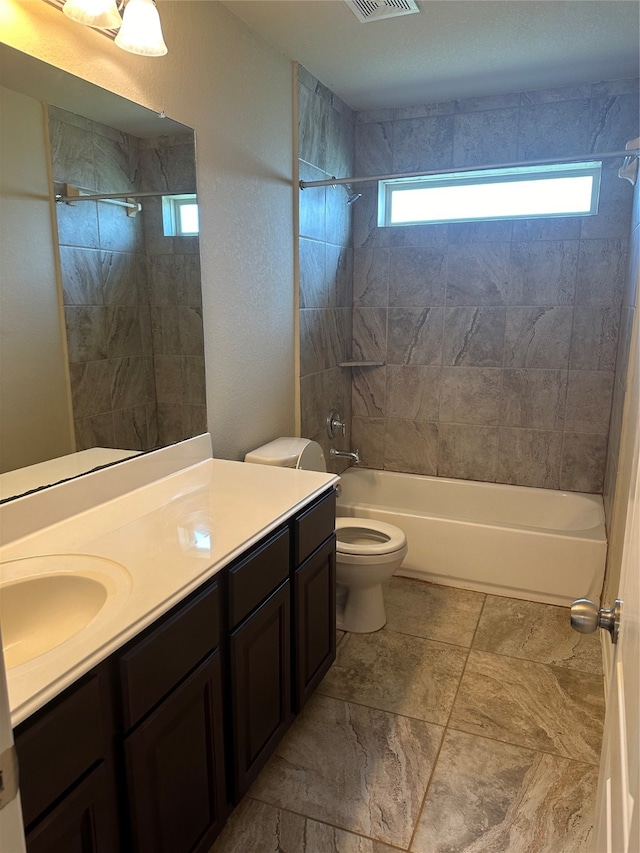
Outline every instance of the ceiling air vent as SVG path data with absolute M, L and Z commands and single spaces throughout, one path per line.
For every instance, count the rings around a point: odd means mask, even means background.
M 359 21 L 364 22 L 379 20 L 404 15 L 416 13 L 420 11 L 415 0 L 343 0 Z

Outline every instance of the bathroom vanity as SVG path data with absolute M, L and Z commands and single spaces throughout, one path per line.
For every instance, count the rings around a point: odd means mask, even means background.
M 132 578 L 131 590 L 111 623 L 77 644 L 69 640 L 65 672 L 63 644 L 41 656 L 50 660 L 48 677 L 36 659 L 9 670 L 9 688 L 18 722 L 14 733 L 20 769 L 22 805 L 29 853 L 61 851 L 208 851 L 231 811 L 241 799 L 335 658 L 335 476 L 273 469 L 211 459 L 85 513 L 48 530 L 49 554 L 73 543 L 74 552 L 100 555 L 125 565 Z M 38 547 L 45 544 L 38 534 L 1 549 L 2 562 Z M 162 541 L 138 541 L 154 529 Z M 88 535 L 78 535 L 78 523 L 88 525 Z M 228 527 L 234 514 L 241 514 L 232 532 Z M 175 584 L 169 594 L 167 567 Z

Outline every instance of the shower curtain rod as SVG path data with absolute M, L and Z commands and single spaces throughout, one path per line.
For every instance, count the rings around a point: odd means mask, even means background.
M 185 195 L 193 195 L 192 191 L 186 192 L 177 192 L 165 190 L 158 192 L 135 192 L 113 193 L 83 194 L 76 195 L 72 194 L 64 195 L 56 194 L 55 199 L 56 203 L 71 203 L 84 200 L 89 201 L 109 201 L 116 203 L 120 200 L 125 200 L 123 206 L 132 207 L 135 205 L 126 203 L 126 199 L 164 196 Z M 71 187 L 67 184 L 67 193 Z
M 617 158 L 629 158 L 640 155 L 640 147 L 612 152 L 598 153 L 576 156 L 539 159 L 533 160 L 458 167 L 434 170 L 350 178 L 332 178 L 315 181 L 299 180 L 299 186 L 302 190 L 313 187 L 353 184 L 374 181 L 390 180 L 402 178 L 423 177 L 454 172 L 480 171 L 501 168 L 514 168 L 524 166 L 556 164 Z

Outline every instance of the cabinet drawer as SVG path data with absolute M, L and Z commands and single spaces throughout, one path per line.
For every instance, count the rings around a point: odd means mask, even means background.
M 229 625 L 232 629 L 257 606 L 280 584 L 289 576 L 289 531 L 285 528 L 274 535 L 229 571 L 228 582 Z
M 217 582 L 169 617 L 123 654 L 119 656 L 119 668 L 122 697 L 124 729 L 129 730 L 152 708 L 208 654 L 218 645 L 220 632 L 220 592 Z
M 98 674 L 96 672 L 90 679 L 61 697 L 59 701 L 47 706 L 45 715 L 32 722 L 28 722 L 16 731 L 16 747 L 21 774 L 20 785 L 24 824 L 28 826 L 91 767 L 105 756 L 105 741 L 103 730 L 101 693 Z
M 119 853 L 118 829 L 115 805 L 113 801 L 113 789 L 107 769 L 104 762 L 94 770 L 55 808 L 26 836 L 27 853 L 111 853 Z
M 333 488 L 329 493 L 296 518 L 294 525 L 294 549 L 295 565 L 299 565 L 319 547 L 335 530 L 336 504 L 335 492 Z

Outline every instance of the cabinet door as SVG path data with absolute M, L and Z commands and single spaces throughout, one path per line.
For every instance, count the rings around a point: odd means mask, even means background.
M 230 639 L 234 757 L 234 802 L 238 803 L 280 740 L 293 718 L 291 705 L 290 612 L 290 586 L 287 580 L 248 618 L 233 632 Z
M 296 712 L 300 711 L 336 658 L 336 597 L 335 575 L 336 565 L 335 536 L 333 536 L 299 567 L 294 576 L 295 626 L 295 702 Z
M 96 769 L 62 800 L 60 804 L 27 835 L 27 853 L 118 853 L 117 834 L 117 822 L 109 775 L 104 762 Z
M 216 651 L 204 662 L 150 715 L 125 740 L 125 751 L 133 849 L 142 853 L 191 853 L 208 850 L 226 820 L 225 804 L 222 706 L 221 701 L 222 686 L 220 652 Z

